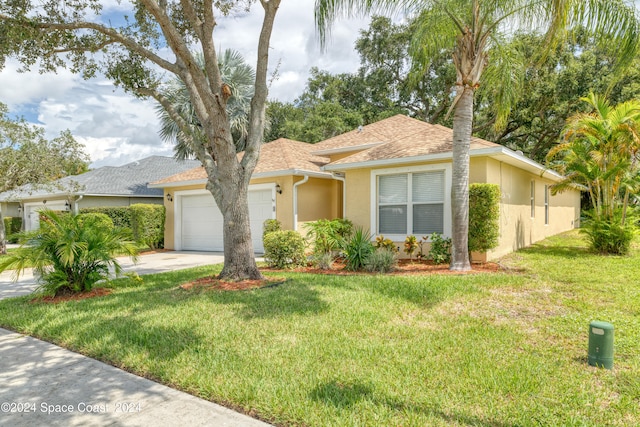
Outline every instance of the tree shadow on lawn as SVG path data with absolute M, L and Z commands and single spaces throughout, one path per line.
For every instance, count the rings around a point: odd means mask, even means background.
M 296 279 L 288 279 L 283 283 L 277 286 L 268 287 L 245 291 L 196 291 L 195 294 L 205 294 L 207 299 L 217 304 L 233 305 L 236 315 L 246 320 L 261 318 L 271 318 L 292 315 L 315 315 L 327 311 L 329 307 L 329 303 L 323 300 L 320 292 L 302 280 Z M 192 292 L 179 290 L 175 292 Z
M 447 413 L 439 409 L 434 405 L 424 405 L 406 401 L 395 397 L 386 396 L 375 391 L 372 386 L 361 381 L 342 382 L 335 380 L 319 385 L 310 392 L 309 396 L 312 400 L 341 409 L 347 410 L 364 400 L 368 401 L 378 406 L 385 406 L 394 411 L 420 413 L 428 416 L 437 417 L 449 423 L 489 427 L 506 427 L 511 425 L 499 421 L 482 419 L 478 417 L 461 413 Z
M 539 243 L 517 251 L 520 253 L 539 255 L 551 257 L 556 257 L 570 259 L 583 258 L 595 255 L 597 255 L 585 247 L 579 246 L 552 246 L 548 244 L 539 244 Z

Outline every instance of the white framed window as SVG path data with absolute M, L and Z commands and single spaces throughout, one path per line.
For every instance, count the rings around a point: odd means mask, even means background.
M 535 180 L 532 180 L 530 184 L 530 214 L 531 218 L 535 218 Z
M 425 236 L 434 232 L 450 236 L 450 168 L 446 164 L 428 167 L 416 168 L 398 168 L 391 170 L 381 170 L 372 172 L 372 230 L 375 235 L 383 235 L 392 239 L 404 239 L 407 235 Z
M 549 185 L 545 185 L 544 188 L 544 199 L 545 219 L 545 225 L 549 225 L 549 206 L 550 200 L 549 189 Z

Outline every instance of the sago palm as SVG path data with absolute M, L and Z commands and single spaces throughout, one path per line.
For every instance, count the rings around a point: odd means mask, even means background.
M 546 45 L 540 47 L 541 55 L 547 49 L 561 42 L 572 28 L 582 25 L 597 35 L 616 41 L 610 44 L 623 61 L 629 62 L 635 53 L 639 26 L 632 6 L 620 0 L 497 0 L 491 1 L 469 0 L 316 0 L 316 22 L 323 40 L 327 35 L 333 21 L 340 16 L 349 16 L 375 12 L 406 12 L 418 17 L 420 25 L 413 38 L 411 52 L 415 62 L 426 64 L 444 51 L 450 51 L 457 74 L 453 111 L 452 226 L 452 270 L 470 270 L 468 251 L 468 220 L 469 152 L 473 121 L 474 93 L 480 85 L 487 82 L 487 76 L 492 77 L 498 109 L 498 125 L 503 124 L 516 98 L 522 75 L 518 70 L 522 59 L 504 49 L 509 36 L 518 30 L 532 30 L 546 33 L 548 38 Z M 491 48 L 494 56 L 489 57 L 488 53 Z
M 105 226 L 92 218 L 83 219 L 81 215 L 75 215 L 44 210 L 40 212 L 41 218 L 40 229 L 22 233 L 18 237 L 23 245 L 0 263 L 0 272 L 9 269 L 14 269 L 16 278 L 27 268 L 32 267 L 41 282 L 41 290 L 46 294 L 56 295 L 65 293 L 90 291 L 97 282 L 109 278 L 110 268 L 117 276 L 123 271 L 115 256 L 126 255 L 136 259 L 137 249 L 134 243 L 130 241 L 128 233 L 122 229 Z

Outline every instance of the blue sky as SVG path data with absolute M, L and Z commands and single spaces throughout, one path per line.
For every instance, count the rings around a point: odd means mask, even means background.
M 49 137 L 53 137 L 68 128 L 77 140 L 86 146 L 86 150 L 92 159 L 92 167 L 123 164 L 152 155 L 172 155 L 172 146 L 162 142 L 158 136 L 158 123 L 153 102 L 138 100 L 116 88 L 107 79 L 99 78 L 85 81 L 63 69 L 56 74 L 18 73 L 19 65 L 10 59 L 0 74 L 0 102 L 7 104 L 12 114 L 44 127 Z M 344 20 L 337 22 L 333 30 L 331 41 L 325 52 L 321 52 L 315 30 L 313 18 L 314 0 L 283 0 L 277 16 L 271 43 L 270 63 L 272 71 L 278 63 L 279 76 L 270 89 L 270 98 L 289 102 L 302 93 L 311 67 L 315 66 L 333 73 L 352 72 L 358 68 L 359 58 L 352 47 L 360 29 L 368 27 L 368 19 Z M 217 46 L 223 49 L 232 48 L 241 52 L 250 64 L 255 64 L 257 39 L 262 19 L 260 5 L 254 5 L 250 13 L 220 19 L 214 34 Z M 117 24 L 127 3 L 121 4 L 116 0 L 103 0 L 106 13 L 103 17 Z

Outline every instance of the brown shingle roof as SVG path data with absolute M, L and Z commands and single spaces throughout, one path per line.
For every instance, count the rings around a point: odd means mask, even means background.
M 360 129 L 353 130 L 318 143 L 314 145 L 314 151 L 322 151 L 361 146 L 376 143 L 387 143 L 396 140 L 403 139 L 412 135 L 421 133 L 427 123 L 401 115 L 396 115 L 365 126 Z
M 414 123 L 407 123 L 406 127 L 411 129 L 411 132 L 403 132 L 404 136 L 393 138 L 388 143 L 368 149 L 331 163 L 332 166 L 335 165 L 404 158 L 431 155 L 452 152 L 453 130 L 439 125 L 434 125 L 414 119 L 405 118 Z M 471 150 L 484 148 L 497 147 L 497 144 L 477 138 L 471 138 Z
M 321 167 L 328 163 L 328 159 L 324 157 L 314 156 L 310 152 L 314 145 L 284 138 L 280 138 L 272 142 L 262 145 L 259 160 L 254 171 L 254 176 L 263 173 L 292 170 L 321 173 Z M 207 176 L 203 167 L 198 167 L 182 173 L 174 175 L 154 183 L 154 185 L 180 182 L 205 180 Z

